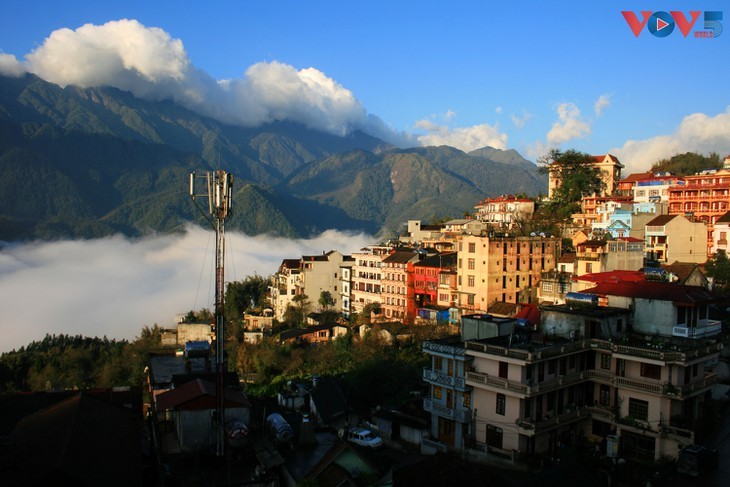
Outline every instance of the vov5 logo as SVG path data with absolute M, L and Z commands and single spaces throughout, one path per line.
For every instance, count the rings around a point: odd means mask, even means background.
M 699 11 L 690 11 L 688 16 L 682 11 L 659 11 L 655 12 L 649 11 L 640 11 L 642 17 L 640 21 L 635 11 L 621 11 L 622 14 L 635 36 L 638 37 L 645 26 L 654 37 L 666 37 L 673 33 L 676 26 L 683 36 L 687 37 L 703 12 Z M 720 36 L 723 31 L 721 21 L 723 17 L 721 11 L 704 11 L 704 30 L 694 30 L 694 38 L 715 38 Z

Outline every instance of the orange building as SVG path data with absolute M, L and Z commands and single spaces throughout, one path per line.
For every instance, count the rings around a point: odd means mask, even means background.
M 713 245 L 713 233 L 714 223 L 730 209 L 730 170 L 724 169 L 716 171 L 704 171 L 698 175 L 684 176 L 685 185 L 669 187 L 669 214 L 676 214 L 689 215 L 708 224 L 707 247 L 707 252 L 710 256 Z

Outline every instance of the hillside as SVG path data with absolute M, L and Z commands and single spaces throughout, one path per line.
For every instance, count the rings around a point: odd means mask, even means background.
M 359 131 L 343 137 L 322 133 L 285 121 L 254 128 L 226 125 L 168 102 L 147 102 L 115 88 L 62 88 L 29 74 L 21 78 L 0 77 L 0 169 L 4 173 L 0 186 L 0 240 L 74 238 L 91 238 L 119 232 L 129 235 L 176 231 L 188 221 L 201 222 L 201 217 L 187 196 L 187 176 L 192 170 L 203 171 L 219 167 L 236 175 L 234 214 L 228 228 L 252 234 L 266 233 L 290 237 L 310 236 L 330 228 L 388 234 L 397 232 L 408 218 L 460 217 L 482 197 L 510 193 L 536 195 L 546 188 L 546 181 L 533 164 L 512 151 L 485 148 L 468 154 L 450 147 L 399 149 Z

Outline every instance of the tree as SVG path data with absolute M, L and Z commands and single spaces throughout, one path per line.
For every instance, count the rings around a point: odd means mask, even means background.
M 330 308 L 329 307 L 334 305 L 334 299 L 329 291 L 323 290 L 320 294 L 318 301 L 321 310 L 326 311 Z
M 240 320 L 244 312 L 262 308 L 265 302 L 266 293 L 269 284 L 268 280 L 257 274 L 253 276 L 248 276 L 242 281 L 231 282 L 226 285 L 225 302 L 225 314 L 227 320 L 231 320 L 236 319 Z
M 594 163 L 594 159 L 591 155 L 571 149 L 564 152 L 554 148 L 545 156 L 541 157 L 538 162 L 543 165 L 539 168 L 539 172 L 555 174 L 561 183 L 554 191 L 546 209 L 549 214 L 555 215 L 559 218 L 566 219 L 580 210 L 580 203 L 583 197 L 603 192 L 605 188 L 605 183 L 602 178 L 601 171 Z
M 725 290 L 730 283 L 730 260 L 724 250 L 718 250 L 711 259 L 706 262 L 705 267 L 708 277 L 713 278 L 713 287 Z
M 677 154 L 668 159 L 663 159 L 657 162 L 652 166 L 651 171 L 655 173 L 660 172 L 668 172 L 680 176 L 695 174 L 701 171 L 709 169 L 722 169 L 722 163 L 719 154 L 713 152 L 708 156 L 704 156 L 696 153 L 688 152 L 684 154 Z

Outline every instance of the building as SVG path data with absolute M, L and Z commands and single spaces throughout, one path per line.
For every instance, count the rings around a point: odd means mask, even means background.
M 466 444 L 474 443 L 488 455 L 518 459 L 551 454 L 580 435 L 599 443 L 615 438 L 620 441 L 621 457 L 652 461 L 667 456 L 675 459 L 682 448 L 695 442 L 695 427 L 716 380 L 714 369 L 722 344 L 717 338 L 720 331 L 719 323 L 708 318 L 708 308 L 717 298 L 705 289 L 662 282 L 630 282 L 602 283 L 567 300 L 565 305 L 541 307 L 540 327 L 535 331 L 517 325 L 511 335 L 465 341 L 466 355 L 473 358 L 471 370 L 466 373 L 466 386 L 472 388 L 472 408 L 475 412 L 474 435 Z
M 292 299 L 296 294 L 301 278 L 300 259 L 284 259 L 272 278 L 272 284 L 269 289 L 269 298 L 274 311 L 275 318 L 281 322 L 288 307 L 292 303 Z
M 576 214 L 571 215 L 572 220 L 574 225 L 578 227 L 592 228 L 594 225 L 599 224 L 606 220 L 606 215 L 610 213 L 617 208 L 626 208 L 632 202 L 631 197 L 620 196 L 592 195 L 581 198 L 581 212 Z
M 537 285 L 542 273 L 555 268 L 560 251 L 561 240 L 556 237 L 486 237 L 471 235 L 463 235 L 458 238 L 457 284 L 459 292 L 459 300 L 458 307 L 464 312 L 486 312 L 490 304 L 496 301 L 512 303 L 530 302 L 534 300 L 533 287 Z
M 411 324 L 415 321 L 416 307 L 412 264 L 420 260 L 423 254 L 412 250 L 396 250 L 383 259 L 381 268 L 382 274 L 382 297 L 381 306 L 383 319 L 387 321 L 395 319 Z
M 531 220 L 535 209 L 535 202 L 527 198 L 520 198 L 514 195 L 503 195 L 495 198 L 487 198 L 479 202 L 475 207 L 475 219 L 488 224 L 490 227 L 508 230 L 512 228 L 515 222 L 523 222 Z
M 319 299 L 322 293 L 328 293 L 333 300 L 332 309 L 338 312 L 342 312 L 342 303 L 339 290 L 341 268 L 345 260 L 345 256 L 338 251 L 333 250 L 320 255 L 302 256 L 300 261 L 301 277 L 297 284 L 297 290 L 296 294 L 308 296 L 312 302 L 316 303 Z
M 646 224 L 645 237 L 645 247 L 646 257 L 651 260 L 655 260 L 661 263 L 683 262 L 688 263 L 704 263 L 707 259 L 707 224 L 701 221 L 691 220 L 681 215 L 672 214 L 668 215 L 661 215 L 651 220 Z
M 624 167 L 616 157 L 610 154 L 604 154 L 606 155 L 592 156 L 593 161 L 592 164 L 600 169 L 605 188 L 603 193 L 596 196 L 606 196 L 614 194 L 617 189 L 621 174 L 621 170 Z M 551 200 L 555 191 L 562 183 L 562 177 L 559 163 L 553 162 L 548 166 L 549 176 L 549 191 L 548 196 Z
M 632 189 L 633 195 L 633 199 L 635 203 L 645 203 L 649 202 L 656 203 L 660 202 L 664 203 L 668 203 L 669 199 L 669 192 L 670 188 L 678 188 L 684 186 L 685 182 L 683 178 L 669 174 L 657 174 L 637 181 Z
M 379 304 L 382 302 L 381 288 L 382 284 L 382 260 L 389 255 L 391 248 L 386 246 L 369 246 L 358 252 L 352 254 L 353 262 L 351 273 L 351 294 L 350 313 L 361 313 L 366 305 Z
M 342 309 L 341 310 L 343 316 L 349 318 L 352 311 L 351 307 L 352 291 L 352 268 L 355 263 L 355 259 L 351 256 L 344 256 L 342 264 L 340 268 L 340 300 Z
M 713 242 L 712 235 L 714 223 L 730 209 L 730 169 L 722 169 L 717 171 L 709 170 L 696 175 L 684 176 L 685 184 L 669 187 L 669 213 L 675 215 L 690 215 L 707 224 L 706 247 L 706 253 L 709 257 L 712 253 Z
M 443 229 L 443 225 L 425 225 L 419 220 L 408 220 L 407 225 L 407 231 L 398 238 L 400 242 L 407 245 L 415 245 L 423 243 L 421 242 L 437 239 L 441 236 L 441 230 Z
M 441 283 L 440 277 L 442 273 L 449 273 L 451 276 L 456 267 L 457 259 L 457 252 L 446 252 L 447 253 L 424 254 L 419 254 L 422 258 L 415 262 L 411 263 L 413 278 L 416 307 L 418 308 L 426 306 L 440 306 L 439 301 L 439 291 Z M 449 302 L 444 305 L 450 306 L 451 298 L 451 294 L 449 291 L 449 297 L 444 300 Z M 444 283 L 451 282 L 447 278 Z
M 605 272 L 616 270 L 640 270 L 644 264 L 644 241 L 629 237 L 610 240 L 589 240 L 577 245 L 574 269 L 575 275 L 580 276 L 586 274 Z
M 710 255 L 713 255 L 719 251 L 723 251 L 727 254 L 729 248 L 728 245 L 728 235 L 730 235 L 730 211 L 724 214 L 716 220 L 713 226 L 712 237 L 712 245 L 710 251 Z

